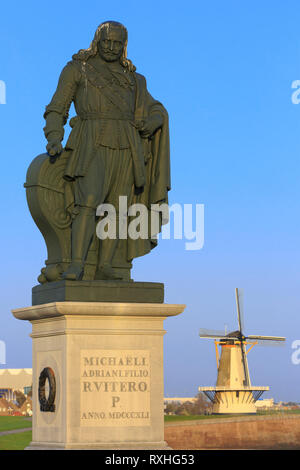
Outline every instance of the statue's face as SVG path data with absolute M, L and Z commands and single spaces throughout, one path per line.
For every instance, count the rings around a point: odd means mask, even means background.
M 109 62 L 113 62 L 119 60 L 122 54 L 124 46 L 124 39 L 122 30 L 119 28 L 108 28 L 110 29 L 105 29 L 101 32 L 101 36 L 98 45 L 99 54 L 105 61 Z

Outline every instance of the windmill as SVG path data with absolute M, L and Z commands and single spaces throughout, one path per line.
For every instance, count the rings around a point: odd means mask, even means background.
M 203 392 L 213 402 L 213 413 L 256 413 L 255 403 L 262 394 L 270 388 L 251 386 L 247 357 L 248 352 L 256 345 L 284 345 L 285 337 L 252 335 L 244 336 L 244 329 L 243 300 L 243 290 L 235 288 L 238 323 L 238 330 L 229 333 L 211 330 L 201 329 L 199 334 L 201 338 L 215 339 L 216 356 L 218 371 L 217 383 L 215 387 L 199 387 L 198 390 Z M 218 346 L 222 347 L 220 356 Z M 247 351 L 248 344 L 250 346 Z

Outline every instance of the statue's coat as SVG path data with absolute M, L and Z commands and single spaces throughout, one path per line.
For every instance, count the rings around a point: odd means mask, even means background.
M 74 60 L 68 63 L 63 70 L 60 77 L 57 89 L 44 115 L 46 119 L 45 134 L 48 139 L 62 140 L 64 133 L 63 127 L 67 122 L 69 110 L 73 101 L 77 116 L 71 119 L 70 124 L 72 129 L 64 150 L 70 156 L 63 175 L 67 181 L 75 181 L 79 177 L 85 177 L 88 166 L 96 150 L 100 146 L 116 149 L 130 149 L 133 161 L 133 167 L 135 190 L 135 194 L 132 202 L 145 204 L 149 210 L 152 204 L 167 203 L 170 184 L 169 132 L 168 115 L 162 104 L 152 98 L 147 89 L 145 77 L 135 72 L 124 71 L 123 77 L 118 71 L 112 72 L 96 58 L 91 58 L 86 62 Z M 163 116 L 163 124 L 151 138 L 142 139 L 135 125 L 136 121 L 145 120 L 150 116 L 159 113 Z M 129 260 L 147 253 L 156 245 L 156 240 L 149 235 L 148 239 L 128 240 L 127 258 Z M 70 207 L 74 201 L 67 200 L 66 206 Z M 67 190 L 66 194 L 68 199 L 72 193 Z M 119 81 L 123 86 L 118 86 Z

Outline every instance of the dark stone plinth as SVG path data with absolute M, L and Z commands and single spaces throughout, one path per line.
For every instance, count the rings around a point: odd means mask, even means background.
M 108 281 L 66 281 L 64 280 L 36 286 L 32 288 L 32 305 L 37 305 L 54 302 L 70 301 L 83 302 L 122 302 L 145 303 L 164 303 L 164 284 L 160 283 L 144 282 Z

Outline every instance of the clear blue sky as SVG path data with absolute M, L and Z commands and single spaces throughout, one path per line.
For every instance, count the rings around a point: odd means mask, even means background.
M 231 330 L 236 328 L 234 287 L 244 287 L 246 333 L 287 336 L 286 348 L 255 348 L 249 355 L 250 374 L 254 385 L 269 385 L 271 389 L 267 396 L 280 400 L 300 400 L 300 367 L 292 364 L 292 342 L 300 337 L 300 263 L 299 248 L 300 232 L 299 205 L 300 107 L 291 102 L 292 82 L 300 78 L 300 4 L 297 0 L 207 1 L 118 1 L 110 2 L 56 1 L 46 3 L 29 0 L 25 2 L 10 1 L 1 5 L 0 58 L 0 79 L 6 82 L 8 103 L 0 106 L 1 166 L 1 322 L 0 337 L 7 347 L 7 368 L 31 367 L 31 325 L 13 318 L 11 309 L 30 305 L 32 287 L 47 255 L 43 240 L 28 211 L 23 185 L 28 165 L 45 148 L 43 112 L 55 90 L 60 71 L 78 49 L 88 47 L 99 24 L 109 18 L 125 23 L 129 32 L 128 56 L 146 78 L 151 94 L 165 104 L 170 116 L 172 183 L 170 202 L 205 204 L 205 246 L 200 252 L 185 251 L 183 241 L 163 241 L 153 253 L 135 262 L 133 276 L 136 281 L 164 281 L 167 303 L 186 303 L 184 314 L 165 321 L 165 394 L 172 396 L 196 395 L 198 385 L 214 385 L 216 378 L 214 343 L 198 338 L 199 327 L 223 329 L 226 323 Z

